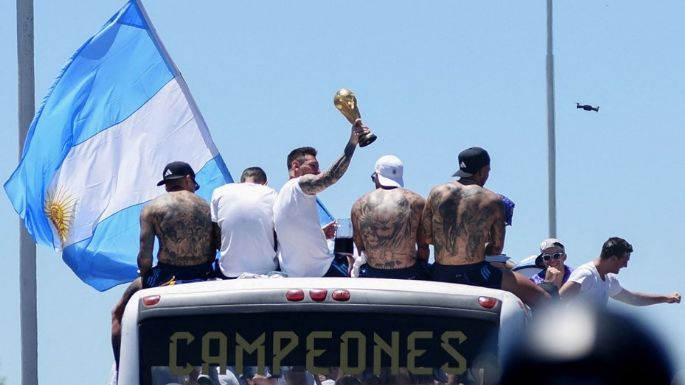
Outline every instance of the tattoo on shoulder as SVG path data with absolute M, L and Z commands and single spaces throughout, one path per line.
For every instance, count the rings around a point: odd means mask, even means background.
M 186 197 L 182 196 L 176 197 L 176 200 L 167 202 L 163 209 L 158 211 L 156 222 L 156 232 L 160 240 L 160 259 L 165 258 L 162 262 L 171 263 L 175 265 L 193 265 L 206 262 L 214 257 L 213 225 L 210 216 L 209 204 L 199 197 L 191 195 Z
M 369 263 L 376 267 L 383 268 L 393 268 L 409 266 L 414 263 L 416 256 L 417 233 L 421 215 L 421 211 L 415 196 L 401 191 L 382 191 L 361 197 L 355 205 L 355 213 L 365 249 L 369 258 Z
M 429 218 L 427 217 L 423 220 L 430 220 L 431 240 L 434 245 L 436 256 L 463 258 L 466 262 L 478 260 L 484 256 L 485 246 L 490 240 L 491 236 L 492 225 L 500 216 L 496 209 L 500 206 L 493 205 L 489 191 L 475 186 L 462 186 L 458 184 L 450 183 L 436 187 L 432 190 L 428 198 L 425 211 L 434 214 Z M 424 228 L 429 227 L 425 223 Z

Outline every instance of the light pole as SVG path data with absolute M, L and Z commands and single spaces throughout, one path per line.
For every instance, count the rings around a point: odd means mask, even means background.
M 33 240 L 26 230 L 23 224 L 20 220 L 20 246 L 19 250 L 20 266 L 20 312 L 21 334 L 21 385 L 38 385 L 37 367 L 38 361 L 37 346 L 37 294 L 36 271 L 36 246 Z M 19 158 L 21 160 L 26 135 L 35 112 L 34 44 L 33 0 L 16 0 L 17 26 L 18 98 Z
M 555 142 L 555 113 L 554 90 L 554 67 L 553 44 L 553 24 L 552 19 L 553 13 L 552 0 L 547 0 L 547 44 L 546 67 L 547 101 L 547 117 L 548 139 L 548 184 L 549 188 L 548 195 L 549 231 L 549 237 L 555 238 L 557 230 L 556 227 L 556 165 Z

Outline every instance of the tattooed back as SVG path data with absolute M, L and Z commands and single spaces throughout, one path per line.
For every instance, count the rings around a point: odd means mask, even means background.
M 142 214 L 141 220 L 147 219 L 153 226 L 155 235 L 159 241 L 158 261 L 177 266 L 189 266 L 204 263 L 215 259 L 215 253 L 212 240 L 212 225 L 209 204 L 198 196 L 187 191 L 178 191 L 165 194 L 155 199 L 146 206 Z
M 427 200 L 422 222 L 430 243 L 434 245 L 435 258 L 438 263 L 446 265 L 456 265 L 477 263 L 483 261 L 486 254 L 497 254 L 501 252 L 504 236 L 503 206 L 498 195 L 486 189 L 476 185 L 463 185 L 457 182 L 452 182 L 443 185 L 437 186 L 431 191 Z
M 389 190 L 378 189 L 366 194 L 356 201 L 352 209 L 352 217 L 355 242 L 359 248 L 364 249 L 368 257 L 368 263 L 371 267 L 385 269 L 412 267 L 416 263 L 417 243 L 424 241 L 418 239 L 421 216 L 425 201 L 420 195 L 404 188 L 397 188 Z

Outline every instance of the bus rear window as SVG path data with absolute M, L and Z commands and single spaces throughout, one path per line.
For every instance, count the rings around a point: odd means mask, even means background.
M 497 337 L 497 322 L 490 320 L 414 314 L 315 312 L 269 312 L 265 313 L 236 313 L 174 317 L 149 318 L 139 323 L 141 376 L 141 384 L 191 383 L 199 375 L 215 372 L 233 374 L 238 378 L 249 368 L 264 368 L 281 385 L 313 385 L 346 377 L 365 385 L 380 385 L 393 383 L 412 384 L 432 384 L 448 377 L 466 376 L 472 367 L 496 367 Z M 310 383 L 296 384 L 287 381 L 293 373 L 305 373 L 311 377 Z

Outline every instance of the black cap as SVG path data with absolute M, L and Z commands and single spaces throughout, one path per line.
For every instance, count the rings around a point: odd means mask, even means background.
M 459 169 L 451 176 L 467 177 L 471 177 L 483 167 L 490 164 L 490 157 L 485 149 L 478 147 L 472 147 L 463 151 L 458 155 Z
M 165 166 L 163 173 L 163 179 L 156 184 L 159 186 L 164 185 L 167 181 L 172 180 L 180 179 L 188 175 L 192 177 L 194 182 L 195 180 L 195 173 L 192 168 L 188 163 L 180 161 L 176 161 L 170 163 Z M 200 187 L 196 182 L 195 185 L 195 190 L 198 190 Z

